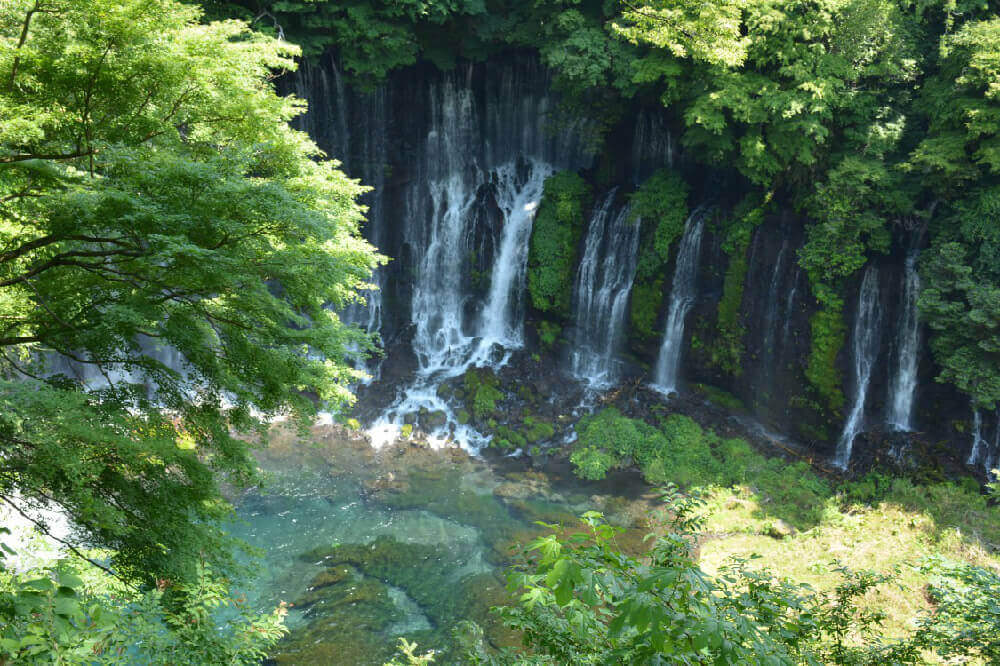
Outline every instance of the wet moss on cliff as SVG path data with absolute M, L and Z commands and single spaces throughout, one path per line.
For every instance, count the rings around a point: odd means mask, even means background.
M 648 178 L 630 197 L 633 217 L 642 225 L 639 255 L 630 306 L 630 331 L 633 337 L 640 341 L 647 342 L 658 339 L 662 333 L 657 326 L 658 315 L 663 303 L 663 288 L 672 245 L 683 234 L 684 225 L 689 213 L 687 199 L 689 191 L 688 185 L 678 173 L 670 169 L 661 169 Z
M 537 310 L 558 319 L 564 320 L 570 316 L 573 280 L 577 262 L 578 246 L 585 227 L 587 205 L 592 195 L 590 186 L 575 172 L 559 172 L 549 177 L 545 182 L 542 200 L 533 224 L 528 261 L 527 284 L 532 306 Z
M 765 213 L 772 200 L 771 192 L 764 195 L 755 193 L 744 198 L 723 225 L 724 240 L 723 249 L 730 258 L 723 282 L 723 293 L 717 307 L 717 338 L 711 347 L 708 359 L 713 366 L 734 377 L 741 376 L 743 369 L 743 357 L 745 352 L 744 337 L 746 330 L 740 319 L 746 278 L 749 267 L 747 253 L 754 229 L 763 222 Z
M 828 288 L 820 288 L 820 309 L 810 317 L 811 345 L 805 375 L 807 379 L 829 409 L 836 411 L 842 407 L 844 402 L 841 373 L 836 364 L 836 360 L 845 341 L 847 328 L 843 315 L 843 300 Z

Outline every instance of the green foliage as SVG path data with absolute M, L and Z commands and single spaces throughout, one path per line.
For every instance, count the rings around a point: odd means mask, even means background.
M 768 569 L 752 568 L 750 560 L 734 559 L 714 578 L 700 569 L 695 555 L 701 504 L 696 498 L 685 498 L 669 487 L 665 494 L 671 516 L 666 535 L 656 536 L 645 564 L 618 551 L 615 538 L 618 531 L 594 511 L 583 515 L 586 531 L 566 536 L 555 533 L 535 540 L 525 548 L 525 562 L 509 573 L 509 589 L 520 592 L 520 605 L 496 609 L 509 626 L 523 632 L 525 644 L 544 660 L 526 663 L 671 663 L 775 664 L 872 663 L 886 652 L 878 637 L 882 614 L 858 609 L 858 601 L 888 579 L 872 572 L 855 572 L 837 565 L 842 581 L 831 594 L 818 593 L 810 587 L 775 577 Z M 911 646 L 892 646 L 895 663 L 914 663 L 917 657 Z M 497 663 L 525 663 L 520 657 L 507 653 Z M 848 644 L 846 638 L 862 638 L 861 645 Z
M 96 569 L 78 557 L 63 559 L 25 570 L 6 569 L 0 551 L 0 663 L 35 664 L 109 664 L 138 663 L 167 666 L 218 663 L 250 665 L 259 663 L 285 632 L 283 620 L 287 608 L 283 605 L 270 614 L 258 615 L 247 606 L 245 598 L 232 595 L 224 582 L 202 567 L 192 582 L 173 585 L 162 579 L 155 588 L 141 593 Z
M 603 478 L 610 469 L 632 463 L 637 465 L 648 482 L 656 484 L 672 481 L 686 486 L 712 479 L 719 465 L 709 449 L 717 440 L 713 433 L 705 433 L 698 424 L 688 417 L 678 414 L 670 415 L 659 429 L 640 420 L 628 418 L 614 408 L 606 408 L 581 420 L 577 426 L 578 438 L 570 457 L 578 475 L 590 480 Z
M 746 331 L 739 318 L 742 303 L 746 274 L 748 269 L 747 250 L 749 240 L 733 248 L 724 278 L 722 296 L 717 307 L 718 342 L 710 347 L 710 359 L 715 366 L 734 376 L 742 374 L 743 337 Z
M 652 341 L 657 339 L 662 333 L 657 326 L 657 321 L 663 301 L 663 289 L 664 281 L 662 277 L 647 281 L 640 281 L 633 284 L 630 303 L 630 333 L 643 340 Z
M 316 413 L 315 395 L 336 410 L 352 400 L 348 387 L 360 375 L 343 361 L 349 348 L 371 349 L 367 334 L 343 324 L 328 307 L 341 308 L 356 298 L 379 259 L 357 233 L 362 211 L 355 199 L 365 190 L 324 159 L 310 139 L 287 124 L 304 109 L 301 101 L 277 96 L 270 81 L 275 71 L 292 69 L 298 48 L 252 31 L 242 22 L 201 23 L 198 9 L 172 0 L 13 0 L 0 6 L 0 348 L 0 455 L 4 460 L 0 496 L 27 510 L 42 501 L 60 506 L 79 528 L 77 538 L 110 547 L 116 572 L 146 584 L 162 576 L 180 585 L 195 580 L 201 560 L 224 575 L 232 562 L 219 523 L 231 514 L 216 485 L 219 479 L 240 488 L 259 481 L 244 435 L 261 427 L 263 418 L 286 413 L 305 423 Z M 77 360 L 89 382 L 62 374 L 69 358 Z M 184 361 L 182 370 L 167 367 L 159 360 L 172 350 Z
M 555 428 L 551 423 L 529 416 L 524 418 L 523 422 L 526 429 L 524 433 L 525 438 L 529 444 L 534 444 L 553 437 L 555 433 Z
M 678 173 L 669 169 L 661 169 L 648 178 L 630 197 L 632 217 L 642 223 L 642 238 L 640 254 L 637 263 L 636 278 L 639 283 L 661 280 L 671 254 L 671 248 L 675 240 L 681 236 L 689 212 L 687 202 L 689 188 Z
M 384 666 L 425 666 L 430 663 L 434 662 L 434 656 L 432 651 L 421 655 L 416 654 L 417 644 L 409 641 L 405 638 L 399 637 L 399 656 L 395 657 Z
M 928 592 L 936 604 L 934 613 L 925 613 L 918 619 L 918 630 L 915 641 L 920 648 L 931 650 L 948 659 L 973 658 L 985 663 L 1000 663 L 1000 607 L 996 601 L 1000 596 L 1000 572 L 983 567 L 948 561 L 941 558 L 930 558 L 920 565 L 923 571 L 933 576 Z
M 836 365 L 837 357 L 845 341 L 847 327 L 842 314 L 843 302 L 839 297 L 830 296 L 825 302 L 821 302 L 821 309 L 810 318 L 811 334 L 811 345 L 805 375 L 808 380 L 825 402 L 828 408 L 835 411 L 842 407 L 844 400 L 841 375 Z
M 600 448 L 586 446 L 577 448 L 571 453 L 570 460 L 574 467 L 574 471 L 580 478 L 588 480 L 597 480 L 604 479 L 609 471 L 619 463 L 618 459 L 610 453 Z
M 466 406 L 476 420 L 483 421 L 496 411 L 496 403 L 504 398 L 504 394 L 499 388 L 499 379 L 490 369 L 472 368 L 464 374 L 463 381 Z
M 991 409 L 1000 399 L 1000 264 L 1000 191 L 990 189 L 978 193 L 957 205 L 955 214 L 947 219 L 922 259 L 923 290 L 919 302 L 921 312 L 934 332 L 931 338 L 931 346 L 941 370 L 938 380 L 950 382 L 972 397 L 977 405 Z
M 689 191 L 687 184 L 677 172 L 669 169 L 661 169 L 648 178 L 630 197 L 632 216 L 643 221 L 651 231 L 649 249 L 653 254 L 649 261 L 658 262 L 661 267 L 668 261 L 673 243 L 683 232 L 688 213 L 687 199 Z M 637 269 L 645 277 L 651 277 L 654 268 L 645 265 Z
M 740 399 L 727 391 L 708 384 L 697 383 L 692 385 L 693 390 L 703 395 L 711 402 L 734 412 L 746 411 L 746 407 Z
M 543 347 L 549 350 L 553 349 L 558 340 L 562 330 L 562 326 L 549 321 L 543 320 L 538 323 L 537 327 L 540 341 Z
M 542 199 L 532 227 L 528 264 L 527 285 L 533 308 L 565 319 L 570 315 L 572 284 L 574 279 L 577 256 L 577 248 L 585 226 L 585 210 L 591 195 L 590 187 L 578 174 L 571 172 L 558 172 L 546 180 Z
M 630 307 L 630 332 L 641 340 L 655 340 L 661 333 L 655 325 L 663 299 L 663 284 L 674 241 L 683 233 L 684 225 L 689 213 L 687 199 L 689 189 L 686 183 L 677 172 L 669 169 L 660 169 L 647 179 L 630 197 L 632 216 L 642 224 L 640 248 Z

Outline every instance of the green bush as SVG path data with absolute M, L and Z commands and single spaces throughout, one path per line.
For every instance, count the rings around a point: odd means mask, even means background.
M 540 441 L 549 439 L 555 435 L 555 428 L 551 423 L 539 420 L 530 416 L 524 418 L 524 425 L 526 429 L 524 433 L 524 437 L 528 443 L 534 444 Z
M 575 472 L 580 478 L 588 480 L 599 480 L 605 478 L 608 471 L 614 467 L 620 462 L 616 457 L 602 449 L 591 447 L 585 447 L 574 450 L 569 459 L 575 468 Z
M 558 340 L 562 330 L 562 327 L 555 323 L 543 320 L 537 324 L 538 335 L 543 348 L 550 350 L 553 348 Z
M 590 186 L 575 172 L 558 172 L 546 180 L 542 199 L 533 225 L 528 258 L 527 286 L 533 307 L 540 311 L 565 318 L 570 316 L 572 286 L 577 260 L 577 247 L 584 230 L 586 205 L 591 196 Z

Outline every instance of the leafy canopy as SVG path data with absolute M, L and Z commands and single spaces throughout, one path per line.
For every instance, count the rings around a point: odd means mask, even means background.
M 170 0 L 11 0 L 0 5 L 0 458 L 0 499 L 23 508 L 44 503 L 62 508 L 80 529 L 73 540 L 98 543 L 116 551 L 112 566 L 124 577 L 191 579 L 202 559 L 226 571 L 228 550 L 218 524 L 231 513 L 217 490 L 220 479 L 240 487 L 257 482 L 257 473 L 243 437 L 265 418 L 285 413 L 308 420 L 318 398 L 337 408 L 352 399 L 346 386 L 359 375 L 344 360 L 349 348 L 369 349 L 371 341 L 339 320 L 334 311 L 352 301 L 380 259 L 357 233 L 363 211 L 355 201 L 362 190 L 287 122 L 304 109 L 301 101 L 277 96 L 269 82 L 274 72 L 293 68 L 297 47 L 252 31 L 239 21 L 199 24 L 199 10 Z

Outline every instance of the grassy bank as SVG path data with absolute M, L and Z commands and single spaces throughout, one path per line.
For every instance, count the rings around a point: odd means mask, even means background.
M 875 473 L 853 481 L 825 476 L 805 463 L 765 456 L 740 439 L 722 439 L 689 419 L 673 414 L 654 425 L 633 420 L 610 408 L 582 422 L 573 454 L 579 473 L 594 477 L 593 460 L 599 458 L 610 468 L 637 465 L 651 484 L 672 481 L 705 494 L 709 514 L 700 545 L 700 564 L 706 572 L 715 574 L 730 558 L 759 556 L 758 565 L 778 575 L 828 591 L 841 579 L 833 569 L 835 560 L 855 570 L 869 569 L 893 574 L 893 580 L 866 596 L 865 603 L 886 613 L 886 637 L 900 637 L 913 630 L 912 622 L 920 610 L 932 608 L 926 591 L 930 578 L 916 566 L 932 555 L 1000 570 L 1000 506 L 990 503 L 974 479 L 927 484 Z

